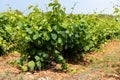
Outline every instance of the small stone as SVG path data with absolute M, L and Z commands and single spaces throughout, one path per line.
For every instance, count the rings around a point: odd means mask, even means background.
M 34 76 L 30 75 L 27 77 L 30 79 L 34 79 Z
M 39 78 L 37 79 L 39 80 L 47 80 L 43 77 Z
M 26 75 L 31 75 L 31 73 L 29 72 L 27 72 Z
M 42 78 L 38 78 L 38 80 L 53 80 L 49 77 L 40 77 Z

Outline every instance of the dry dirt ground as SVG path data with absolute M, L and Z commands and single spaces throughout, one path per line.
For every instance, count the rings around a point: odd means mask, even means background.
M 72 64 L 69 63 L 69 67 L 68 71 L 65 72 L 60 70 L 60 66 L 59 64 L 52 68 L 52 66 L 50 69 L 39 71 L 37 71 L 33 73 L 27 72 L 22 72 L 18 67 L 17 69 L 16 63 L 15 65 L 16 60 L 20 58 L 20 56 L 19 54 L 15 52 L 10 54 L 6 56 L 5 55 L 0 57 L 0 80 L 120 80 L 120 41 L 116 40 L 111 40 L 113 41 L 109 41 L 104 47 L 103 46 L 99 52 L 92 52 L 89 54 L 85 55 L 85 62 L 80 62 Z

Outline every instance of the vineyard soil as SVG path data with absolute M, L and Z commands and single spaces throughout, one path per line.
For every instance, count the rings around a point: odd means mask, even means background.
M 16 52 L 11 53 L 7 55 L 1 56 L 0 59 L 0 80 L 120 80 L 120 41 L 118 40 L 113 40 L 109 42 L 103 47 L 101 49 L 99 52 L 91 52 L 91 54 L 87 54 L 85 57 L 85 62 L 80 62 L 76 64 L 77 63 L 71 64 L 69 64 L 69 68 L 67 72 L 63 72 L 59 67 L 60 66 L 59 64 L 55 67 L 50 67 L 50 68 L 45 70 L 39 71 L 33 73 L 27 72 L 23 72 L 16 66 L 15 61 L 20 58 L 20 55 Z

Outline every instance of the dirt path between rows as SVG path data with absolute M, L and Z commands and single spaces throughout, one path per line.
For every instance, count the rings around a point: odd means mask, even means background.
M 86 62 L 82 66 L 81 62 L 76 64 L 69 64 L 70 68 L 69 68 L 68 72 L 63 72 L 59 69 L 59 65 L 55 66 L 57 67 L 55 69 L 54 67 L 47 70 L 38 71 L 34 73 L 27 72 L 23 72 L 15 66 L 15 61 L 20 58 L 20 55 L 17 53 L 12 53 L 7 56 L 1 56 L 0 59 L 0 80 L 120 80 L 120 41 L 116 40 L 114 40 L 109 42 L 98 52 L 91 52 L 91 54 L 87 54 L 85 57 Z
M 89 65 L 84 68 L 84 72 L 82 73 L 83 72 L 75 73 L 77 74 L 71 76 L 66 79 L 67 80 L 120 80 L 120 41 L 115 40 L 115 41 L 110 42 L 107 44 L 106 45 L 102 51 L 100 52 L 93 52 L 89 55 L 86 57 L 94 59 L 93 60 L 93 62 L 89 64 Z

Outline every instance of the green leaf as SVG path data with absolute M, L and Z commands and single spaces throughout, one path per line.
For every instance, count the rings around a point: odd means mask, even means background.
M 44 58 L 48 58 L 48 54 L 44 53 L 42 57 Z
M 114 13 L 113 11 L 114 14 L 119 12 L 120 11 L 119 8 L 114 8 Z
M 86 51 L 87 51 L 91 48 L 89 46 L 85 46 L 84 49 Z
M 23 23 L 19 21 L 18 23 L 17 23 L 19 27 L 22 27 L 23 25 Z
M 62 44 L 62 39 L 60 38 L 58 38 L 58 43 L 61 44 Z
M 52 32 L 52 30 L 51 26 L 47 26 L 48 31 L 51 32 Z
M 32 5 L 31 5 L 27 8 L 30 9 L 34 6 Z
M 60 52 L 57 50 L 55 50 L 55 54 L 59 54 Z
M 35 56 L 35 60 L 38 61 L 40 60 L 40 57 L 39 56 Z
M 19 60 L 18 60 L 15 62 L 19 65 L 21 65 L 21 61 Z
M 37 32 L 34 36 L 33 34 L 33 40 L 35 40 L 39 38 L 39 34 Z
M 42 61 L 43 63 L 44 60 L 42 56 L 40 59 L 40 61 Z
M 36 62 L 36 64 L 39 70 L 40 68 L 41 70 L 42 65 L 40 61 Z
M 61 67 L 62 67 L 62 70 L 67 70 L 68 69 L 68 65 L 64 63 L 63 63 Z
M 51 36 L 53 40 L 56 40 L 57 38 L 57 34 L 52 33 Z
M 120 35 L 119 35 L 117 37 L 120 41 Z
M 33 33 L 31 29 L 32 28 L 26 28 L 26 32 L 29 32 L 27 33 L 32 34 Z
M 59 61 L 63 61 L 64 60 L 63 56 L 59 55 L 58 58 Z
M 28 67 L 26 66 L 22 66 L 22 69 L 24 72 L 28 71 Z
M 96 37 L 94 36 L 93 35 L 92 40 L 96 40 Z
M 43 32 L 43 39 L 49 41 L 50 39 L 49 34 L 48 36 L 47 32 Z
M 57 63 L 63 63 L 64 61 L 64 60 L 63 56 L 62 56 L 58 54 L 57 56 L 56 54 L 56 58 L 55 58 Z
M 29 66 L 30 71 L 34 71 L 35 66 L 35 62 L 33 61 L 29 61 L 28 64 L 28 68 Z

